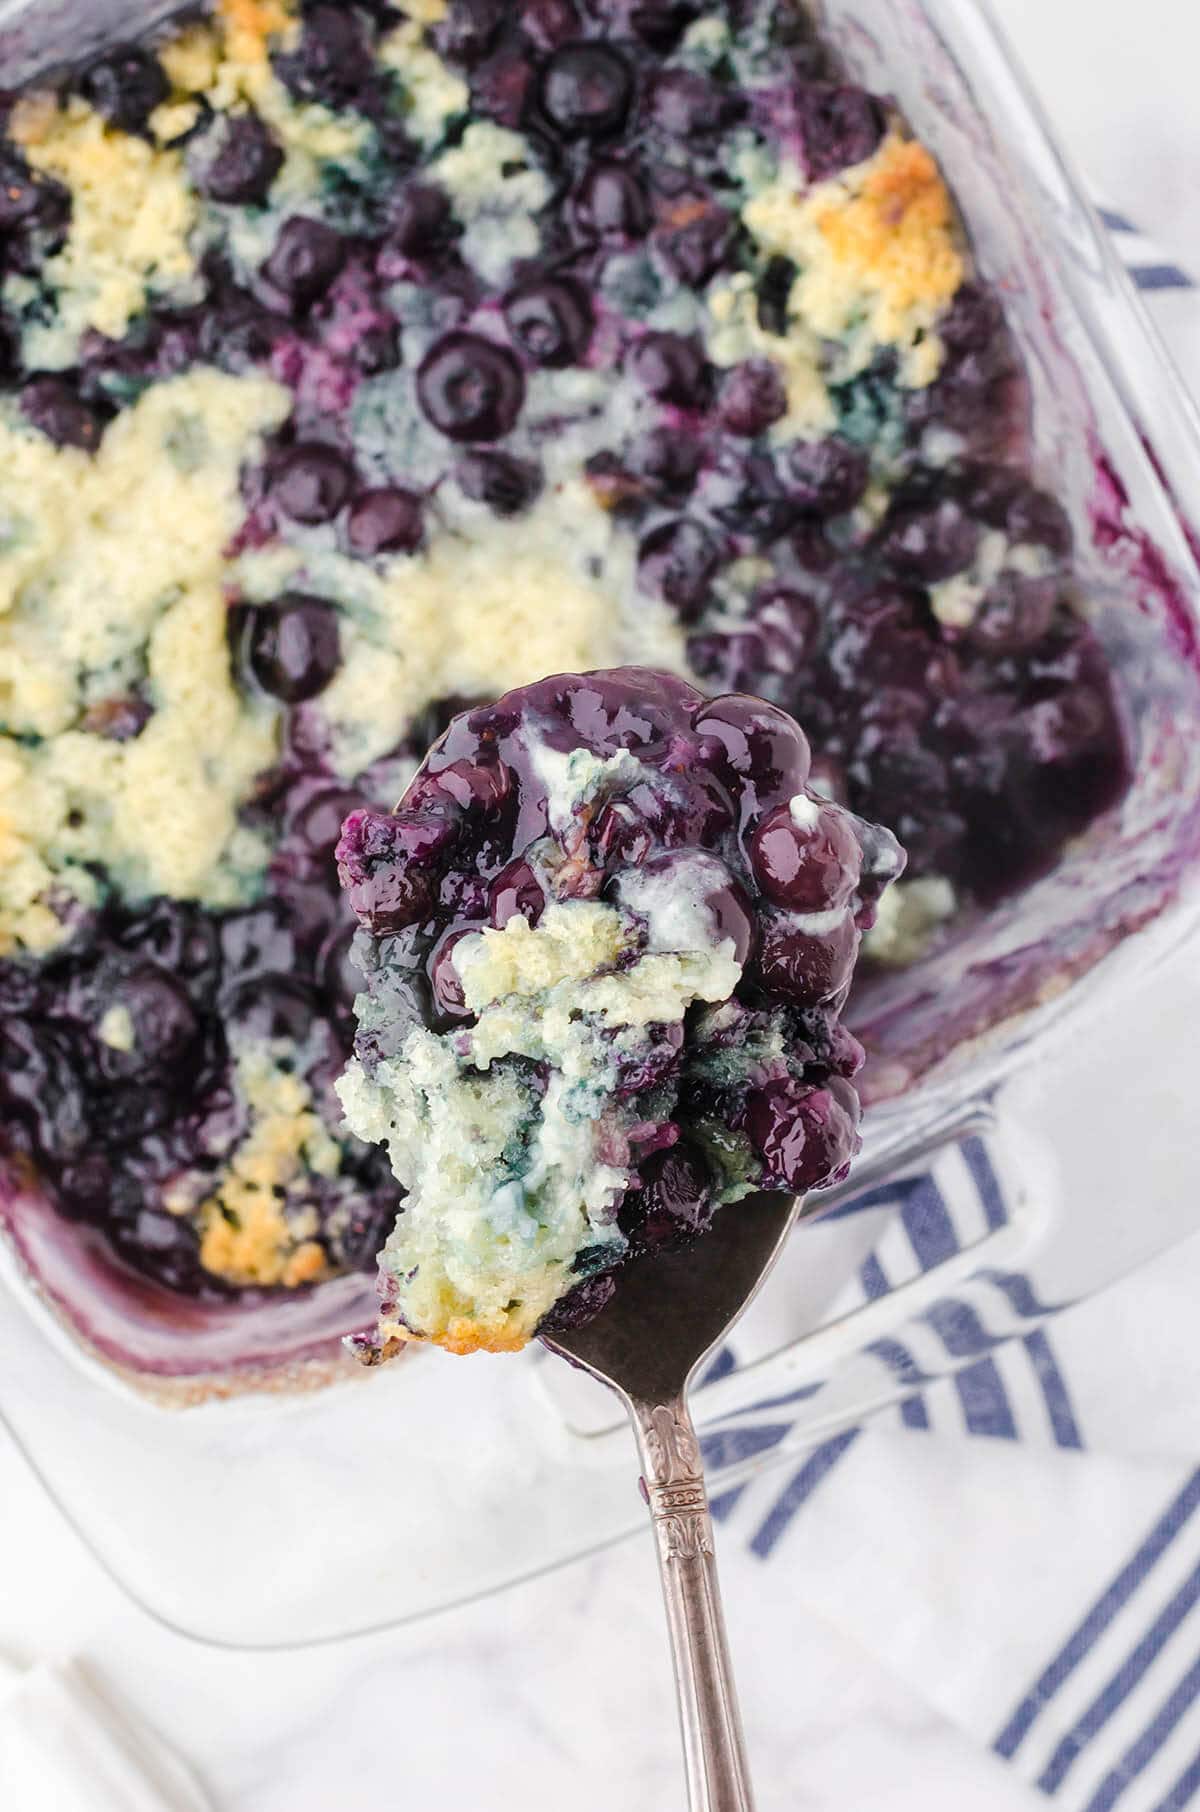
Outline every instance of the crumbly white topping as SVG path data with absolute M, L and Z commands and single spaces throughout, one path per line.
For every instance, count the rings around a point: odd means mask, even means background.
M 11 412 L 0 421 L 0 948 L 45 949 L 63 934 L 45 899 L 57 887 L 87 902 L 95 896 L 92 866 L 100 863 L 129 898 L 162 892 L 228 906 L 245 897 L 261 875 L 267 851 L 237 825 L 237 807 L 274 753 L 276 715 L 237 691 L 230 676 L 222 547 L 241 519 L 238 470 L 288 411 L 288 395 L 272 381 L 199 370 L 152 387 L 109 427 L 95 457 L 53 445 Z M 116 742 L 91 729 L 89 711 L 140 687 L 154 713 L 134 740 Z
M 430 1338 L 457 1349 L 519 1347 L 579 1275 L 572 1269 L 580 1253 L 622 1241 L 613 1214 L 631 1173 L 614 1092 L 622 1060 L 637 1056 L 649 1026 L 679 1025 L 694 1002 L 721 1002 L 733 992 L 741 971 L 691 884 L 703 882 L 681 868 L 675 886 L 690 896 L 680 904 L 650 888 L 626 909 L 588 900 L 551 903 L 536 928 L 519 916 L 502 928 L 466 936 L 452 958 L 477 1022 L 467 1030 L 438 1035 L 421 1028 L 411 1031 L 398 1057 L 380 1062 L 371 1075 L 356 1060 L 338 1086 L 350 1127 L 362 1138 L 386 1144 L 395 1174 L 410 1192 L 381 1261 L 395 1281 L 402 1323 L 384 1320 L 383 1337 Z M 531 1064 L 544 1065 L 545 1084 L 537 1083 Z

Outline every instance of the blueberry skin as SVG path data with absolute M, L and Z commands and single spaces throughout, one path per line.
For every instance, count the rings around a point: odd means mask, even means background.
M 327 290 L 344 266 L 348 245 L 341 234 L 323 222 L 296 215 L 283 223 L 273 248 L 262 268 L 264 278 L 297 308 L 305 309 Z
M 248 634 L 248 659 L 251 670 L 263 689 L 286 704 L 298 704 L 314 697 L 326 687 L 336 672 L 340 661 L 340 643 L 336 608 L 325 600 L 299 593 L 286 593 L 274 603 L 253 608 Z
M 46 228 L 66 219 L 70 212 L 70 194 L 62 185 L 31 170 L 23 158 L 12 147 L 4 147 L 0 152 L 0 233 L 13 234 L 35 228 Z
M 553 129 L 564 138 L 600 139 L 616 135 L 625 123 L 633 99 L 635 83 L 632 71 L 623 56 L 611 47 L 589 40 L 563 46 L 549 59 L 542 73 L 539 90 L 540 105 Z
M 643 539 L 638 552 L 638 572 L 640 585 L 676 607 L 684 621 L 693 620 L 704 604 L 721 559 L 720 544 L 704 526 L 685 518 L 659 526 Z
M 443 190 L 433 183 L 413 180 L 403 186 L 390 209 L 388 227 L 388 241 L 405 257 L 419 256 L 436 248 L 450 236 L 454 225 L 449 199 Z
M 117 47 L 91 66 L 81 79 L 80 87 L 84 97 L 109 124 L 130 133 L 140 132 L 145 128 L 150 114 L 168 97 L 170 89 L 164 69 L 152 53 L 133 45 Z
M 519 363 L 508 349 L 475 333 L 455 332 L 446 335 L 431 348 L 417 371 L 417 396 L 423 411 L 434 427 L 454 441 L 498 441 L 514 427 L 525 397 L 525 382 Z
M 618 243 L 642 239 L 648 231 L 651 223 L 650 205 L 644 186 L 633 164 L 604 159 L 593 164 L 584 173 L 575 198 L 573 212 L 577 230 L 585 237 L 594 237 L 604 242 Z
M 558 369 L 577 363 L 584 357 L 592 333 L 594 318 L 590 299 L 583 286 L 568 279 L 531 281 L 510 292 L 503 304 L 505 319 L 515 343 L 535 365 Z
M 797 109 L 804 155 L 810 177 L 815 181 L 822 181 L 869 158 L 877 148 L 883 136 L 885 122 L 878 101 L 859 88 L 815 82 L 798 90 Z
M 682 407 L 698 407 L 704 402 L 708 381 L 708 367 L 703 346 L 696 337 L 658 330 L 646 333 L 634 344 L 627 358 L 627 367 L 649 394 L 658 400 Z
M 354 487 L 354 470 L 349 460 L 334 448 L 318 443 L 298 443 L 278 459 L 270 476 L 270 494 L 284 514 L 300 524 L 314 526 L 332 520 L 348 500 Z
M 751 359 L 731 368 L 722 380 L 718 401 L 718 412 L 723 425 L 732 433 L 747 438 L 759 436 L 786 414 L 788 405 L 787 390 L 778 368 L 767 359 Z
M 202 171 L 198 185 L 211 200 L 228 205 L 252 205 L 264 201 L 283 163 L 283 151 L 263 121 L 251 110 L 230 118 L 218 130 L 219 140 L 215 152 Z
M 480 450 L 466 455 L 455 468 L 455 476 L 464 494 L 473 500 L 485 503 L 500 517 L 511 517 L 518 515 L 531 506 L 541 492 L 543 481 L 541 470 L 536 464 L 497 450 Z
M 368 558 L 387 552 L 412 553 L 420 546 L 424 535 L 422 502 L 416 494 L 400 487 L 383 487 L 361 493 L 351 506 L 346 523 L 346 537 L 350 550 L 361 557 Z
M 507 9 L 504 0 L 453 0 L 444 17 L 434 27 L 433 38 L 437 49 L 444 58 L 472 67 L 482 60 L 493 46 L 505 22 Z
M 337 109 L 355 101 L 372 73 L 371 51 L 357 16 L 351 9 L 323 3 L 305 11 L 300 46 L 295 52 L 275 56 L 274 67 L 288 91 L 301 101 L 316 101 Z
M 102 437 L 106 417 L 83 401 L 66 377 L 46 375 L 35 377 L 25 384 L 20 395 L 20 409 L 25 418 L 56 445 L 74 447 L 89 453 L 94 453 Z

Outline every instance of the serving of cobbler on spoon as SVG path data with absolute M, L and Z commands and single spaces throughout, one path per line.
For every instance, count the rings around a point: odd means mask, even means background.
M 353 1059 L 338 1088 L 353 1132 L 386 1148 L 405 1197 L 381 1257 L 378 1331 L 353 1343 L 370 1364 L 417 1340 L 462 1353 L 517 1350 L 535 1336 L 619 1392 L 633 1421 L 659 1544 L 692 1807 L 727 1812 L 750 1807 L 750 1792 L 717 1590 L 711 1520 L 686 1395 L 690 1377 L 757 1289 L 790 1227 L 802 1193 L 844 1176 L 858 1144 L 855 1077 L 863 1052 L 840 1023 L 862 932 L 904 860 L 897 841 L 812 789 L 807 739 L 783 710 L 743 693 L 711 698 L 669 674 L 632 668 L 551 677 L 454 718 L 391 813 L 352 813 L 338 845 L 339 874 L 361 926 L 355 955 L 366 976 Z

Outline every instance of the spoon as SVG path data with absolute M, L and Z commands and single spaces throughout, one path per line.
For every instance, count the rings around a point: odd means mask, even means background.
M 585 1326 L 543 1337 L 544 1345 L 614 1390 L 627 1409 L 637 1441 L 646 1496 L 656 1537 L 678 1699 L 690 1812 L 752 1812 L 753 1802 L 720 1598 L 712 1526 L 699 1446 L 687 1403 L 688 1389 L 701 1364 L 745 1310 L 773 1265 L 799 1212 L 801 1198 L 777 1193 L 753 1195 L 720 1211 L 702 1239 L 679 1251 L 636 1259 L 623 1270 L 621 1287 L 610 1304 Z

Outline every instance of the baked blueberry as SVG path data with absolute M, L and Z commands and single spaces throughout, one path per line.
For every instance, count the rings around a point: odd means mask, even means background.
M 861 848 L 844 813 L 834 805 L 814 806 L 806 799 L 775 808 L 759 820 L 749 838 L 749 853 L 754 875 L 764 896 L 776 904 L 802 912 L 821 913 L 844 907 L 861 879 Z
M 748 450 L 743 444 L 727 443 L 720 447 L 703 477 L 700 492 L 700 501 L 717 521 L 744 541 L 765 545 L 779 538 L 794 517 L 793 507 L 779 480 L 774 463 L 766 453 Z
M 270 475 L 270 495 L 287 517 L 300 524 L 316 525 L 329 521 L 338 514 L 351 495 L 354 485 L 354 471 L 348 459 L 335 448 L 317 442 L 295 444 L 277 458 Z
M 436 45 L 443 56 L 470 65 L 479 61 L 493 46 L 505 22 L 506 10 L 504 0 L 451 0 L 444 18 L 438 21 L 434 34 Z
M 1003 310 L 995 294 L 980 282 L 967 282 L 960 287 L 939 323 L 938 332 L 945 345 L 959 352 L 980 352 L 990 344 L 1003 326 Z
M 612 47 L 592 41 L 565 45 L 552 55 L 541 74 L 540 103 L 553 128 L 565 138 L 601 139 L 614 135 L 624 125 L 634 92 L 634 77 L 626 59 Z
M 350 7 L 320 4 L 305 9 L 299 48 L 275 57 L 275 68 L 289 91 L 302 101 L 317 101 L 335 108 L 354 102 L 372 72 L 371 51 L 358 13 Z
M 230 116 L 204 140 L 200 187 L 210 199 L 227 205 L 249 205 L 263 202 L 283 163 L 282 149 L 262 119 L 251 109 L 243 113 Z
M 31 170 L 25 159 L 10 146 L 0 152 L 0 232 L 11 235 L 26 229 L 51 226 L 65 219 L 70 211 L 70 194 L 59 184 Z
M 696 406 L 703 401 L 706 386 L 707 368 L 703 346 L 696 338 L 666 331 L 653 331 L 642 336 L 632 347 L 628 360 L 629 368 L 640 384 L 656 399 L 682 406 Z
M 83 401 L 77 389 L 67 377 L 46 374 L 34 377 L 23 386 L 20 395 L 20 409 L 28 421 L 57 445 L 75 447 L 92 454 L 100 443 L 105 423 L 105 416 L 96 408 Z
M 739 109 L 737 98 L 726 88 L 694 70 L 675 68 L 665 71 L 655 79 L 649 94 L 647 110 L 650 121 L 666 135 L 692 145 L 696 139 L 718 134 L 729 124 Z
M 153 53 L 138 46 L 126 45 L 115 49 L 89 67 L 80 81 L 81 92 L 98 113 L 111 124 L 127 132 L 139 132 L 145 127 L 150 115 L 167 97 L 170 91 L 165 71 Z
M 834 434 L 818 441 L 792 441 L 784 448 L 779 461 L 779 471 L 784 490 L 797 509 L 807 515 L 825 517 L 845 513 L 859 501 L 867 485 L 869 473 L 869 458 L 865 450 Z
M 156 964 L 144 963 L 115 975 L 101 984 L 96 1002 L 101 1016 L 114 1013 L 124 1015 L 129 1027 L 128 1036 L 117 1041 L 98 1040 L 99 1070 L 108 1079 L 169 1074 L 189 1060 L 199 1036 L 199 1023 L 185 986 Z
M 347 788 L 329 786 L 317 792 L 307 800 L 294 819 L 291 828 L 309 854 L 321 863 L 332 857 L 341 832 L 342 825 L 352 812 L 361 809 L 363 802 L 360 794 Z
M 705 205 L 695 209 L 688 208 L 681 223 L 671 222 L 659 230 L 655 237 L 658 252 L 678 282 L 694 289 L 703 288 L 725 264 L 734 239 L 736 221 L 724 208 L 714 205 Z
M 453 224 L 449 200 L 443 189 L 431 183 L 414 180 L 405 184 L 389 207 L 388 226 L 388 240 L 404 257 L 413 258 L 428 254 L 446 241 L 452 232 Z
M 346 241 L 337 230 L 318 220 L 299 216 L 287 219 L 281 226 L 274 246 L 263 266 L 263 277 L 296 307 L 305 308 L 326 291 L 345 263 Z
M 213 294 L 200 322 L 199 343 L 202 356 L 223 369 L 238 372 L 267 361 L 289 330 L 289 322 L 283 314 L 271 310 L 241 287 L 224 282 Z
M 809 176 L 817 182 L 835 175 L 845 168 L 863 162 L 875 152 L 883 136 L 884 124 L 882 109 L 874 97 L 857 87 L 815 83 L 803 86 L 798 90 L 796 104 L 803 153 Z
M 699 522 L 683 518 L 662 524 L 643 539 L 638 549 L 638 580 L 643 588 L 673 604 L 685 621 L 693 619 L 701 610 L 721 561 L 722 551 L 720 541 Z
M 402 346 L 400 330 L 395 322 L 382 321 L 367 328 L 355 339 L 352 351 L 354 365 L 364 376 L 371 377 L 396 369 L 402 363 Z
M 269 694 L 291 705 L 313 698 L 329 683 L 339 664 L 339 635 L 336 609 L 324 599 L 288 592 L 273 603 L 256 607 L 251 615 L 248 637 L 248 661 L 256 679 Z
M 573 0 L 520 0 L 520 25 L 525 35 L 540 51 L 548 52 L 577 37 L 580 29 L 580 16 Z
M 421 544 L 424 532 L 422 501 L 415 493 L 399 487 L 391 486 L 361 492 L 352 503 L 346 517 L 346 539 L 350 550 L 364 559 L 390 552 L 413 553 Z
M 532 281 L 510 292 L 504 303 L 504 315 L 514 342 L 535 365 L 557 368 L 579 362 L 586 351 L 593 327 L 593 315 L 590 299 L 581 285 L 568 279 Z
M 721 381 L 717 406 L 722 424 L 732 433 L 746 437 L 754 437 L 762 434 L 787 413 L 787 390 L 777 368 L 767 359 L 751 359 L 733 367 Z
M 532 504 L 542 489 L 542 474 L 538 465 L 502 451 L 481 449 L 466 454 L 455 469 L 456 480 L 466 496 L 486 504 L 499 516 L 506 517 L 518 515 Z
M 703 447 L 698 440 L 664 427 L 645 429 L 631 441 L 626 453 L 627 467 L 655 493 L 667 497 L 681 495 L 692 489 L 703 460 Z
M 519 364 L 508 349 L 475 333 L 459 332 L 446 335 L 428 352 L 417 373 L 417 395 L 428 420 L 448 438 L 459 441 L 491 441 L 503 438 L 514 427 L 524 400 L 524 379 Z
M 589 166 L 582 175 L 574 205 L 574 217 L 580 231 L 586 236 L 613 243 L 639 239 L 649 230 L 651 215 L 645 188 L 635 166 L 613 160 L 600 160 Z
M 951 497 L 932 503 L 898 504 L 889 512 L 880 534 L 880 554 L 887 566 L 901 577 L 925 583 L 931 583 L 952 577 L 970 565 L 978 546 L 979 527 Z

